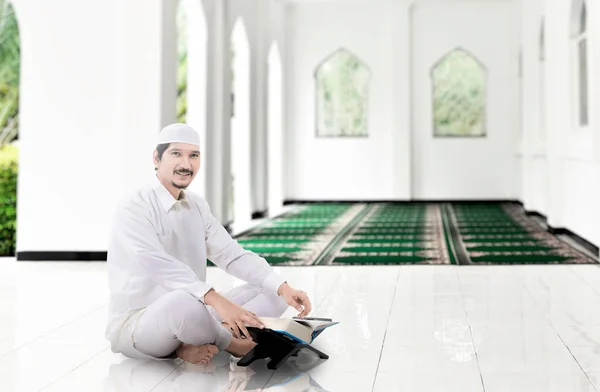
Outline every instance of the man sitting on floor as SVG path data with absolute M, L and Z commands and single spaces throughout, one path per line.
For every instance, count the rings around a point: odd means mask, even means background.
M 306 293 L 293 288 L 284 281 L 263 258 L 242 248 L 227 232 L 212 214 L 206 201 L 199 195 L 185 190 L 193 180 L 200 167 L 199 134 L 186 124 L 172 124 L 161 131 L 157 148 L 154 152 L 155 175 L 151 183 L 120 202 L 114 217 L 108 251 L 108 272 L 110 292 L 109 320 L 106 332 L 112 351 L 134 358 L 170 359 L 178 357 L 188 362 L 207 364 L 218 350 L 224 350 L 237 357 L 242 357 L 255 346 L 245 325 L 264 327 L 257 317 L 280 317 L 290 305 L 300 312 L 299 316 L 304 317 L 311 311 L 311 303 Z M 207 258 L 228 273 L 248 283 L 222 294 L 217 292 L 206 281 Z

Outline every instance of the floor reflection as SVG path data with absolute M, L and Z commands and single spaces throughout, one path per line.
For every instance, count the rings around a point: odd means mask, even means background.
M 111 365 L 104 383 L 105 392 L 122 391 L 177 391 L 230 392 L 250 391 L 289 392 L 309 391 L 322 392 L 327 391 L 312 378 L 309 372 L 324 361 L 312 352 L 306 350 L 291 358 L 276 371 L 267 369 L 267 361 L 263 360 L 255 362 L 247 367 L 237 366 L 237 361 L 225 353 L 219 353 L 210 364 L 202 366 L 186 363 L 179 360 L 169 361 L 148 361 L 128 359 L 118 364 Z

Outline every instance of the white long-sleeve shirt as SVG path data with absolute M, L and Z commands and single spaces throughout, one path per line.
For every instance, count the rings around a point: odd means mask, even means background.
M 254 253 L 243 249 L 229 234 L 212 214 L 207 202 L 200 195 L 187 191 L 182 191 L 182 197 L 177 201 L 154 175 L 151 183 L 119 203 L 113 221 L 108 250 L 108 274 L 110 293 L 109 320 L 106 333 L 109 339 L 116 334 L 133 312 L 143 309 L 168 292 L 175 290 L 184 290 L 201 301 L 212 286 L 206 282 L 207 259 L 233 276 L 276 294 L 279 287 L 284 281 L 265 260 Z

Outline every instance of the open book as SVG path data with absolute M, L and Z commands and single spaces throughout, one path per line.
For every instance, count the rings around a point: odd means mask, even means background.
M 259 317 L 259 318 L 265 325 L 265 327 L 274 331 L 288 336 L 300 342 L 300 343 L 309 344 L 313 342 L 316 337 L 328 327 L 338 324 L 340 322 L 335 322 L 330 319 L 316 318 L 309 317 L 303 318 L 294 317 L 292 318 L 281 318 Z

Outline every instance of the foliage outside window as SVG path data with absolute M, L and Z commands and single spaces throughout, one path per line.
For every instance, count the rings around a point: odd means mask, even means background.
M 473 56 L 461 49 L 454 49 L 433 66 L 431 73 L 433 89 L 433 119 L 435 136 L 452 136 L 469 137 L 486 135 L 486 81 L 487 77 L 485 68 Z
M 12 5 L 8 2 L 4 0 L 0 0 L 0 147 L 13 141 L 18 137 L 19 89 L 20 65 L 20 41 L 18 25 Z
M 344 49 L 340 49 L 327 58 L 318 66 L 315 74 L 317 98 L 317 137 L 363 137 L 368 136 L 368 93 L 371 75 L 366 66 L 355 56 Z
M 177 31 L 178 43 L 177 47 L 178 51 L 177 91 L 176 104 L 177 121 L 181 123 L 186 123 L 187 105 L 187 63 L 188 41 L 187 14 L 188 10 L 186 6 L 186 0 L 180 0 L 177 13 Z
M 545 23 L 544 19 L 542 19 L 540 28 L 539 39 L 539 58 L 540 62 L 544 62 L 545 60 Z
M 13 144 L 0 146 L 0 256 L 14 256 L 16 247 L 16 232 L 17 218 L 16 214 L 17 208 L 17 188 L 18 166 L 18 148 Z

